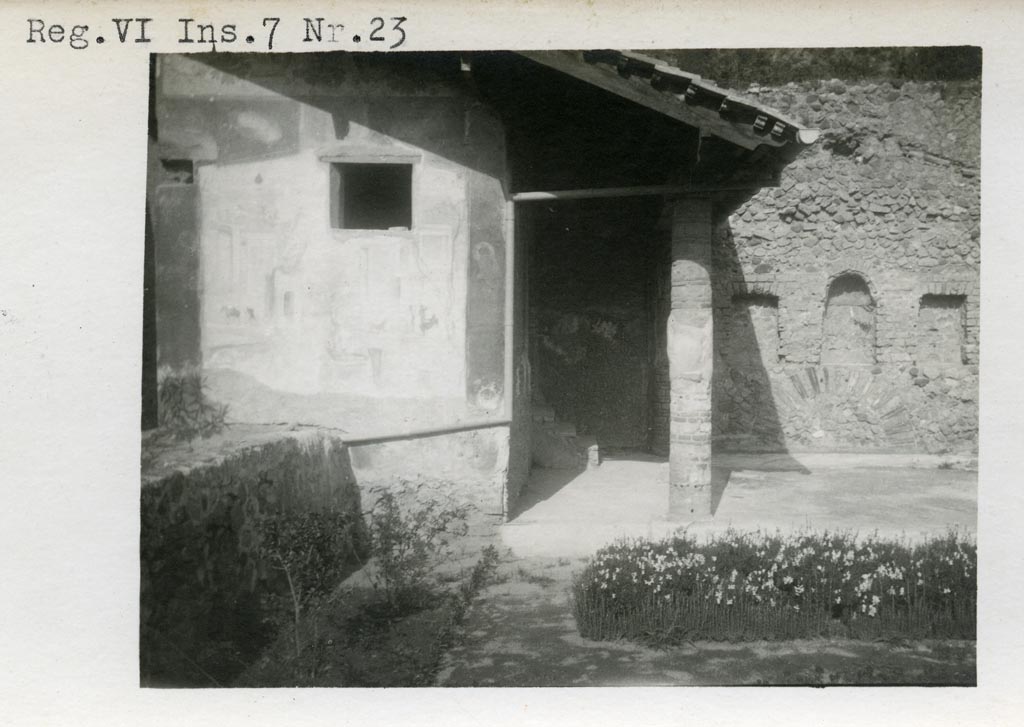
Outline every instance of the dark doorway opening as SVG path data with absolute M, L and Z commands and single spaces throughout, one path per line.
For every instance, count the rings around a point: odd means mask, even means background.
M 557 425 L 597 442 L 603 456 L 619 450 L 650 450 L 652 422 L 652 389 L 658 319 L 659 274 L 664 272 L 662 258 L 666 256 L 665 234 L 657 229 L 664 201 L 656 196 L 579 200 L 521 205 L 528 219 L 529 337 L 534 404 L 552 411 Z

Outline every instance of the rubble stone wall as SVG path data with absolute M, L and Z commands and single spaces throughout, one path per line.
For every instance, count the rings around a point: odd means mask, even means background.
M 836 81 L 747 90 L 755 98 L 824 131 L 821 140 L 783 170 L 780 187 L 763 189 L 716 224 L 714 254 L 716 360 L 714 436 L 718 446 L 728 449 L 971 451 L 977 447 L 978 415 L 980 211 L 980 84 L 976 82 L 850 83 Z

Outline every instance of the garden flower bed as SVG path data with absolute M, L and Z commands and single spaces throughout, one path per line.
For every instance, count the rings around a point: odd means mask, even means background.
M 914 545 L 871 537 L 860 539 L 849 533 L 804 533 L 793 535 L 731 532 L 702 544 L 684 536 L 657 542 L 621 542 L 602 549 L 573 582 L 572 603 L 580 635 L 601 640 L 621 638 L 668 644 L 694 640 L 771 640 L 831 636 L 859 639 L 897 638 L 918 639 L 975 639 L 976 630 L 977 555 L 975 543 L 955 532 Z

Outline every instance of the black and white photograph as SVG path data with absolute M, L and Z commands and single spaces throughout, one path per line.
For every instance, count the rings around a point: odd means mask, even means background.
M 0 12 L 7 147 L 0 210 L 12 253 L 0 272 L 3 462 L 14 497 L 5 514 L 7 693 L 19 698 L 11 723 L 187 723 L 574 724 L 793 723 L 1005 724 L 1017 708 L 1018 503 L 1020 256 L 1014 219 L 1021 149 L 1018 9 L 920 0 L 908 8 L 832 9 L 786 0 L 777 7 L 668 3 L 661 7 L 503 0 L 491 3 L 304 4 L 14 3 Z
M 977 46 L 825 49 L 156 55 L 151 66 L 143 357 L 140 668 L 144 686 L 505 686 L 975 684 L 981 51 Z

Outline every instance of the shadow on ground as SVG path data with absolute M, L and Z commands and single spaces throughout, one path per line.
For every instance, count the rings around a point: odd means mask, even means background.
M 745 462 L 742 455 L 717 455 L 712 458 L 711 502 L 711 516 L 716 515 L 725 492 L 733 473 L 745 471 L 774 472 L 794 472 L 806 475 L 811 474 L 810 470 L 790 454 L 785 453 L 761 455 L 751 458 Z
M 509 520 L 514 521 L 527 511 L 557 495 L 562 489 L 582 474 L 584 469 L 534 468 L 531 474 L 528 486 L 522 493 L 511 510 Z
M 772 685 L 777 684 L 829 685 L 836 684 L 972 685 L 977 681 L 974 642 L 938 642 L 898 644 L 836 640 L 807 640 L 780 642 L 728 643 L 702 642 L 658 650 L 623 641 L 600 642 L 585 640 L 577 633 L 569 596 L 572 572 L 580 567 L 579 561 L 534 558 L 508 560 L 499 572 L 502 581 L 486 588 L 478 598 L 463 625 L 460 643 L 445 656 L 436 686 L 507 686 L 511 687 Z
M 714 456 L 711 497 L 713 515 L 688 521 L 669 519 L 668 463 L 660 458 L 638 455 L 607 458 L 599 467 L 578 471 L 535 468 L 514 518 L 501 527 L 501 541 L 521 557 L 585 557 L 619 538 L 666 538 L 684 530 L 695 536 L 709 535 L 733 529 L 791 532 L 808 529 L 841 531 L 898 538 L 940 534 L 955 528 L 968 535 L 977 531 L 977 470 L 968 462 L 953 467 L 942 457 L 925 455 L 804 453 L 796 456 L 788 454 L 722 454 Z

